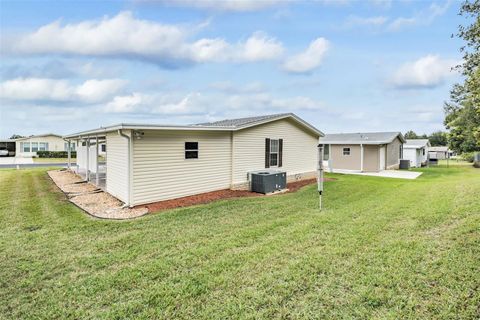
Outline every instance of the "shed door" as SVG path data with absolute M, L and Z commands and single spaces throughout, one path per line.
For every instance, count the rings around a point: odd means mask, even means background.
M 381 146 L 383 147 L 380 147 L 380 151 L 379 154 L 380 158 L 379 163 L 379 170 L 385 170 L 385 146 Z

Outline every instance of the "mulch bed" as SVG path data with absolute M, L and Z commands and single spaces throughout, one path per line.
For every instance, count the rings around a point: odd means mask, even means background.
M 262 194 L 243 190 L 231 190 L 227 189 L 225 190 L 221 190 L 190 196 L 143 205 L 138 207 L 146 207 L 149 212 L 154 212 L 181 207 L 186 207 L 200 204 L 204 204 L 219 200 L 225 199 L 247 197 L 256 197 L 267 196 Z M 287 184 L 288 191 L 282 193 L 267 195 L 268 196 L 294 192 L 305 186 L 316 183 L 316 179 L 309 179 L 307 180 L 296 181 Z M 325 178 L 324 181 L 332 181 L 337 179 L 329 178 Z

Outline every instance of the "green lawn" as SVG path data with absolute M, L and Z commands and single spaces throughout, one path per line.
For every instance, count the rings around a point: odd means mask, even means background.
M 92 219 L 68 202 L 52 184 L 43 170 L 0 170 L 0 318 L 19 319 L 142 318 L 225 319 L 229 318 L 254 319 L 288 318 L 363 319 L 479 319 L 480 313 L 480 170 L 467 166 L 439 167 L 422 169 L 425 173 L 415 181 L 348 175 L 328 175 L 339 179 L 325 184 L 324 212 L 316 209 L 318 199 L 313 184 L 295 193 L 278 196 L 222 201 L 206 205 L 163 212 L 131 221 L 109 221 Z

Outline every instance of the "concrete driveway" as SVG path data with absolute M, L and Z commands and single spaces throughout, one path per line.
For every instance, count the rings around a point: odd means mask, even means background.
M 33 159 L 31 158 L 13 157 L 0 157 L 0 165 L 8 165 L 27 164 L 33 164 Z
M 378 172 L 361 172 L 357 171 L 339 170 L 335 170 L 337 169 L 333 170 L 334 173 L 349 174 L 359 175 L 372 176 L 391 178 L 408 179 L 415 179 L 420 176 L 422 172 L 409 171 L 405 170 L 385 170 Z

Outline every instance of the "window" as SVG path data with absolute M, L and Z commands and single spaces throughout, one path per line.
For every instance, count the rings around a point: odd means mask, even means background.
M 76 143 L 72 142 L 70 144 L 70 151 L 75 151 L 75 144 Z M 65 142 L 64 145 L 64 150 L 67 151 L 68 151 L 68 142 Z
M 327 161 L 328 160 L 329 160 L 330 145 L 327 144 L 325 145 L 324 146 L 323 152 L 324 150 L 323 160 Z
M 270 166 L 278 166 L 278 162 L 279 144 L 279 140 L 273 139 L 271 139 L 270 142 Z
M 198 159 L 198 142 L 185 142 L 185 159 Z
M 343 148 L 343 155 L 345 156 L 349 156 L 351 152 L 350 148 Z
M 39 151 L 48 151 L 48 143 L 42 142 L 40 142 L 39 145 Z
M 403 159 L 403 145 L 400 145 L 399 148 L 399 158 L 402 159 Z
M 28 142 L 23 142 L 21 148 L 23 151 L 24 152 L 30 152 L 30 143 Z
M 422 153 L 424 157 L 425 154 L 425 149 L 422 149 Z
M 37 152 L 38 150 L 38 142 L 31 142 L 31 152 Z
M 101 146 L 101 150 L 102 152 L 106 152 L 106 144 L 102 144 Z

